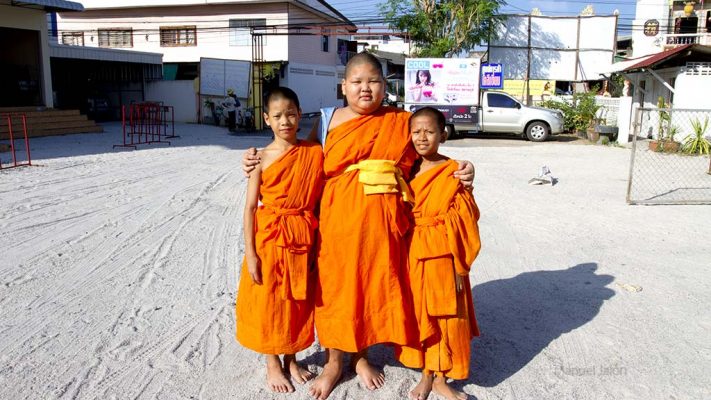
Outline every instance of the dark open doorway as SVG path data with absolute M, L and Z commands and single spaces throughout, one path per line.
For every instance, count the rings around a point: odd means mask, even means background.
M 0 107 L 37 106 L 43 105 L 42 90 L 42 69 L 40 57 L 40 31 L 0 27 L 0 94 Z

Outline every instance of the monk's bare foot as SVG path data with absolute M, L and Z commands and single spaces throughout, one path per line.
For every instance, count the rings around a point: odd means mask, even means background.
M 314 374 L 308 370 L 300 366 L 296 361 L 295 355 L 284 355 L 284 363 L 288 370 L 291 377 L 299 384 L 303 384 L 314 377 Z
M 446 383 L 446 378 L 441 376 L 437 376 L 433 381 L 432 390 L 437 394 L 443 397 L 448 400 L 467 400 L 468 396 L 464 393 L 455 390 Z
M 278 393 L 285 393 L 294 392 L 294 387 L 284 373 L 279 357 L 276 355 L 267 355 L 267 384 L 272 391 Z
M 335 349 L 327 349 L 327 361 L 322 372 L 314 381 L 309 390 L 309 394 L 318 400 L 326 400 L 329 396 L 342 374 L 342 364 L 343 352 Z
M 385 378 L 383 374 L 369 364 L 367 357 L 367 353 L 363 352 L 358 352 L 353 357 L 353 365 L 355 370 L 363 385 L 370 390 L 380 389 L 384 384 Z
M 414 389 L 410 391 L 409 396 L 411 400 L 426 400 L 432 390 L 434 376 L 431 373 L 423 371 L 421 380 Z

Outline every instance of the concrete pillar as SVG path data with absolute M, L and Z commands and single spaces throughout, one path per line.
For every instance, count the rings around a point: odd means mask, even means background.
M 623 144 L 629 143 L 630 136 L 633 132 L 632 121 L 633 123 L 632 96 L 626 96 L 624 97 L 620 97 L 618 115 L 618 137 L 617 139 L 618 143 Z

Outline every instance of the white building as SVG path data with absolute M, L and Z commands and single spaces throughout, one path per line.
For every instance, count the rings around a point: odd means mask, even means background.
M 637 58 L 671 49 L 677 46 L 692 44 L 711 45 L 711 2 L 705 3 L 701 1 L 638 0 L 636 7 L 636 16 L 633 22 L 634 29 L 632 35 L 633 57 Z
M 74 45 L 126 49 L 163 54 L 164 80 L 191 80 L 199 76 L 200 62 L 202 58 L 267 62 L 269 70 L 278 72 L 264 86 L 265 91 L 272 85 L 289 86 L 299 94 L 304 112 L 316 111 L 323 106 L 338 104 L 336 88 L 342 77 L 344 60 L 339 51 L 355 28 L 349 20 L 323 0 L 293 0 L 271 1 L 247 0 L 101 0 L 84 0 L 85 12 L 78 14 L 60 13 L 58 20 L 59 42 Z M 173 90 L 165 90 L 166 98 L 153 98 L 170 104 L 180 100 Z M 262 46 L 252 46 L 252 32 L 262 34 Z M 252 93 L 254 105 L 258 110 L 260 105 L 259 94 Z M 159 91 L 149 90 L 156 97 L 160 97 Z

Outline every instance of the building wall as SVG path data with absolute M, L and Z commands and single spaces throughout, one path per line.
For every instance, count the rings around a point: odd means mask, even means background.
M 49 60 L 50 56 L 48 44 L 48 38 L 46 12 L 39 10 L 35 10 L 4 5 L 0 5 L 0 26 L 10 28 L 23 29 L 27 29 L 39 31 L 40 41 L 40 60 L 41 66 L 42 96 L 45 106 L 50 108 L 53 107 L 53 102 L 51 78 L 50 64 Z
M 337 45 L 338 39 L 348 39 L 348 36 L 343 36 L 327 35 L 328 39 L 328 51 L 323 51 L 322 39 L 322 35 L 319 35 L 317 30 L 312 30 L 309 35 L 295 35 L 290 37 L 289 42 L 289 61 L 299 63 L 331 65 L 341 64 L 337 52 Z M 317 16 L 301 8 L 289 4 L 288 10 L 289 18 L 289 25 L 295 25 L 307 23 L 325 24 L 329 21 L 325 19 Z M 324 26 L 324 29 L 328 30 L 328 26 Z
M 639 28 L 633 29 L 632 36 L 632 57 L 640 57 L 646 55 L 658 53 L 663 50 L 663 36 L 668 30 L 669 4 L 669 0 L 638 0 L 636 7 L 636 16 L 631 25 Z M 655 20 L 659 22 L 659 30 L 656 36 L 647 36 L 642 28 L 647 20 Z
M 201 57 L 243 60 L 252 60 L 252 44 L 240 45 L 230 44 L 229 19 L 254 19 L 265 18 L 267 25 L 286 24 L 288 20 L 286 3 L 264 3 L 260 4 L 242 4 L 199 6 L 158 7 L 109 9 L 89 9 L 82 13 L 62 13 L 58 16 L 59 42 L 63 32 L 71 31 L 84 32 L 84 46 L 98 46 L 98 28 L 133 28 L 133 46 L 126 49 L 163 53 L 163 62 L 199 62 Z M 160 27 L 193 26 L 197 27 L 197 46 L 164 47 L 160 43 Z M 277 61 L 287 59 L 288 36 L 266 36 L 263 49 L 263 58 L 268 61 Z
M 711 96 L 707 95 L 711 92 L 711 74 L 703 75 L 688 75 L 684 73 L 680 73 L 676 78 L 675 87 L 676 91 L 674 104 L 674 108 L 703 109 L 711 110 Z
M 286 70 L 285 78 L 281 84 L 289 87 L 297 93 L 299 97 L 303 113 L 316 112 L 323 107 L 342 105 L 342 101 L 337 99 L 336 87 L 340 83 L 339 72 L 343 70 L 332 66 L 330 66 L 290 62 Z
M 179 81 L 158 81 L 148 82 L 145 87 L 146 93 L 145 95 L 146 101 L 156 101 L 163 102 L 164 105 L 174 107 L 174 114 L 175 122 L 198 122 L 198 100 L 196 95 L 194 82 L 189 80 L 183 80 Z

